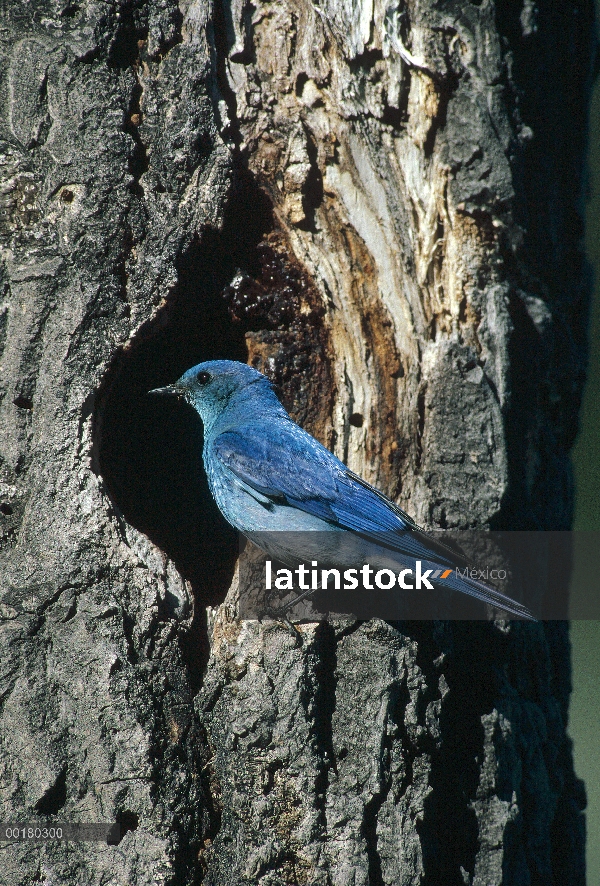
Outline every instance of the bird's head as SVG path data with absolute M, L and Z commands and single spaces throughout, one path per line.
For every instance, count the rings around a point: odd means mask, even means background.
M 174 384 L 156 389 L 148 393 L 175 396 L 191 405 L 199 413 L 206 429 L 210 429 L 218 418 L 230 407 L 238 405 L 241 409 L 246 403 L 258 409 L 262 403 L 268 404 L 271 408 L 275 405 L 282 409 L 272 389 L 271 383 L 267 377 L 250 366 L 236 361 L 216 360 L 198 364 L 185 372 Z

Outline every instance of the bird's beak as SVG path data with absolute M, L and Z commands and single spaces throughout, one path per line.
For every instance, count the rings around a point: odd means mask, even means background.
M 150 395 L 167 395 L 174 396 L 180 399 L 183 399 L 184 393 L 181 388 L 180 388 L 175 385 L 169 385 L 167 386 L 151 390 L 147 393 Z

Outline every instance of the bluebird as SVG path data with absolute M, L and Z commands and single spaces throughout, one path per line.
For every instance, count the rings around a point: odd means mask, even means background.
M 201 417 L 204 428 L 203 460 L 210 490 L 222 514 L 230 524 L 281 562 L 305 562 L 318 554 L 322 562 L 347 564 L 349 555 L 355 559 L 362 543 L 383 546 L 404 564 L 420 561 L 419 568 L 445 576 L 445 585 L 519 617 L 535 620 L 527 608 L 483 582 L 458 573 L 454 567 L 465 561 L 429 535 L 385 495 L 346 467 L 339 459 L 291 419 L 279 401 L 268 378 L 254 368 L 236 361 L 216 360 L 198 364 L 184 373 L 177 382 L 149 393 L 173 395 L 191 405 Z M 319 539 L 317 547 L 310 546 L 309 538 Z M 323 538 L 328 539 L 327 550 L 323 550 Z

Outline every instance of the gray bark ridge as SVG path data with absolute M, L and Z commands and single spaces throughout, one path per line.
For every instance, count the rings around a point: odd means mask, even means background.
M 594 25 L 591 3 L 578 4 L 559 22 L 532 4 L 267 3 L 137 0 L 36 1 L 2 8 L 0 102 L 1 245 L 0 351 L 0 821 L 120 821 L 120 844 L 0 843 L 2 885 L 329 884 L 583 884 L 584 790 L 574 775 L 566 727 L 570 679 L 566 625 L 327 623 L 304 625 L 301 648 L 280 626 L 238 620 L 234 543 L 211 506 L 201 475 L 172 481 L 190 424 L 174 411 L 158 430 L 159 414 L 142 395 L 206 356 L 247 357 L 273 376 L 292 415 L 427 526 L 567 528 L 572 510 L 569 461 L 583 376 L 587 279 L 579 243 L 581 182 Z

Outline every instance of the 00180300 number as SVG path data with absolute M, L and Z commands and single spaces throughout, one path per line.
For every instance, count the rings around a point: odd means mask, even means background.
M 61 827 L 44 827 L 22 826 L 17 825 L 5 827 L 2 830 L 3 835 L 6 840 L 33 840 L 62 839 L 63 831 Z

